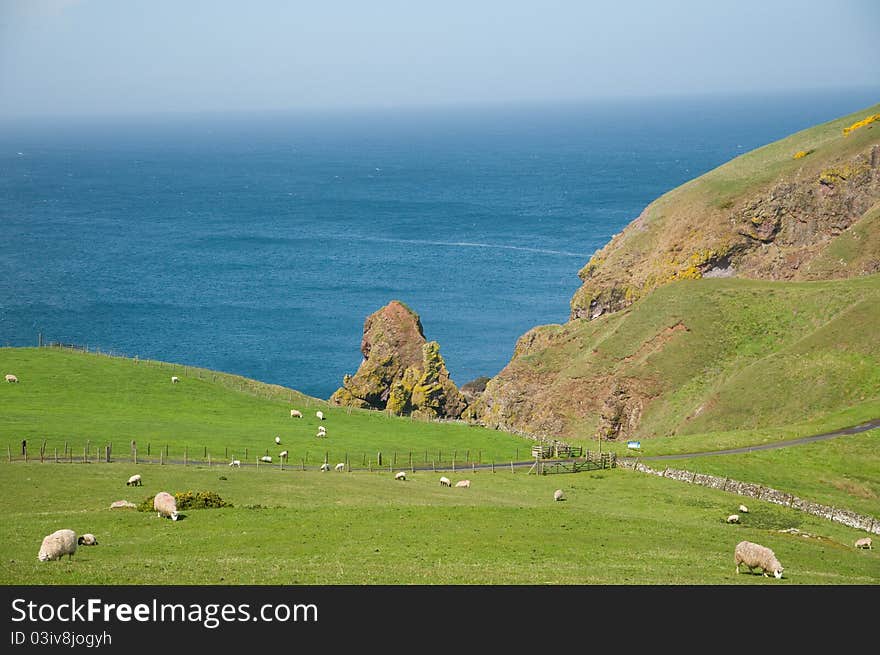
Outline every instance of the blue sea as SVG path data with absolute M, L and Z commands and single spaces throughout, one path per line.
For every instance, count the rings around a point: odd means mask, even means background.
M 456 383 L 496 374 L 509 361 L 517 338 L 535 325 L 567 321 L 569 299 L 580 284 L 576 274 L 592 254 L 663 193 L 757 146 L 878 102 L 877 89 L 820 94 L 625 100 L 563 105 L 360 112 L 219 114 L 15 120 L 0 123 L 0 345 L 36 345 L 40 332 L 43 339 L 237 373 L 327 398 L 361 362 L 360 343 L 365 317 L 393 299 L 403 300 L 420 314 L 427 339 L 437 340 Z

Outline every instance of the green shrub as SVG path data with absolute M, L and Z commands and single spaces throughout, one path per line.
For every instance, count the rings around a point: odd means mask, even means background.
M 174 493 L 178 511 L 197 509 L 206 509 L 228 507 L 233 507 L 233 504 L 222 499 L 216 492 L 210 491 L 202 491 L 196 492 L 190 491 Z M 155 496 L 149 496 L 139 503 L 137 510 L 144 512 L 150 512 L 154 511 L 153 501 Z

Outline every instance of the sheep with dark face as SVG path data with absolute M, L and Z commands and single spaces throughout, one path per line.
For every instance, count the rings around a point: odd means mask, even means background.
M 136 474 L 131 476 L 126 483 L 127 486 L 142 486 L 142 480 L 140 474 Z
M 97 539 L 92 533 L 87 533 L 78 537 L 78 542 L 77 540 L 78 545 L 91 546 L 98 545 Z
M 564 500 L 564 494 L 562 490 L 560 489 L 556 489 L 553 496 L 555 502 L 556 501 L 560 501 Z
M 736 574 L 740 573 L 739 567 L 742 565 L 748 567 L 750 574 L 754 568 L 760 569 L 765 577 L 768 577 L 768 573 L 772 573 L 777 579 L 781 578 L 784 569 L 772 550 L 764 546 L 746 541 L 741 541 L 736 545 L 734 557 L 736 566 Z
M 405 481 L 406 479 L 406 473 L 403 471 L 399 471 L 401 472 L 396 473 L 394 477 L 395 480 L 400 480 Z
M 872 549 L 872 539 L 869 537 L 865 537 L 859 539 L 855 541 L 854 546 L 857 548 L 868 549 Z
M 443 475 L 440 479 L 440 484 L 441 486 L 450 487 L 452 486 L 450 479 L 444 476 Z
M 75 531 L 68 529 L 60 529 L 45 537 L 42 542 L 38 555 L 38 561 L 49 561 L 60 560 L 65 554 L 71 559 L 77 548 L 77 537 Z
M 727 517 L 726 522 L 730 524 L 737 524 L 740 522 L 740 518 L 738 514 L 734 514 Z

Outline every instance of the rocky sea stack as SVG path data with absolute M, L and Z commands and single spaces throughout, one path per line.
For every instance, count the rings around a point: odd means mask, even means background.
M 402 302 L 394 300 L 371 315 L 365 321 L 361 349 L 364 358 L 354 376 L 346 375 L 340 388 L 331 397 L 329 401 L 337 405 L 371 409 L 389 410 L 398 415 L 412 415 L 419 418 L 459 418 L 467 406 L 467 402 L 450 377 L 437 342 L 426 340 L 419 316 Z

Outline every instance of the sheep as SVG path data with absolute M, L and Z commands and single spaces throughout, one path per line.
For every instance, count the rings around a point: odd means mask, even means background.
M 470 487 L 470 480 L 459 480 L 455 485 L 455 487 L 468 488 Z
M 241 466 L 241 461 L 236 459 L 233 459 L 229 464 L 230 467 L 235 467 L 240 468 Z
M 303 413 L 298 410 L 294 409 L 290 409 L 290 418 L 303 418 Z
M 316 438 L 326 438 L 327 436 L 326 430 L 320 430 L 315 434 Z
M 49 561 L 60 560 L 65 554 L 71 559 L 77 548 L 77 537 L 75 531 L 68 529 L 60 529 L 45 537 L 42 542 L 38 555 L 38 561 Z
M 406 474 L 404 471 L 400 471 L 395 474 L 394 479 L 397 480 L 401 480 L 405 481 L 406 479 Z
M 326 462 L 322 464 L 320 468 L 321 471 L 329 471 L 330 468 L 328 462 L 327 464 Z
M 740 513 L 749 513 L 749 512 L 748 508 L 744 505 L 741 504 L 738 509 Z
M 283 459 L 287 458 L 289 453 L 287 452 L 289 451 L 285 450 L 279 453 L 279 458 Z
M 265 463 L 271 463 L 272 461 L 272 457 L 268 455 L 265 455 L 260 458 L 260 462 L 261 461 Z
M 345 467 L 345 464 L 342 462 L 336 464 L 335 469 L 337 471 L 344 471 Z
M 856 540 L 854 544 L 855 548 L 872 549 L 872 540 L 869 536 Z
M 451 482 L 448 477 L 442 476 L 440 479 L 440 484 L 441 486 L 452 487 Z
M 316 417 L 320 420 L 322 421 L 325 419 L 324 415 L 322 411 L 318 410 L 316 413 Z
M 553 495 L 554 501 L 560 501 L 564 500 L 564 494 L 562 490 L 560 489 L 556 489 L 558 490 L 555 490 Z
M 727 524 L 737 524 L 740 522 L 740 518 L 738 514 L 733 514 L 729 516 L 728 516 L 726 520 Z
M 178 383 L 179 381 L 179 377 L 177 376 L 172 376 L 171 378 L 171 382 L 174 384 Z
M 749 568 L 750 574 L 753 568 L 760 568 L 764 576 L 768 578 L 768 573 L 772 573 L 777 579 L 781 578 L 784 569 L 771 549 L 761 545 L 746 541 L 742 541 L 736 544 L 734 558 L 736 566 L 736 574 L 740 573 L 739 568 L 741 564 Z
M 91 546 L 98 545 L 97 539 L 92 533 L 87 533 L 78 537 L 77 544 L 80 545 Z
M 131 476 L 126 483 L 126 486 L 142 486 L 142 480 L 140 474 L 136 474 Z
M 118 509 L 122 508 L 125 509 L 132 508 L 136 508 L 137 506 L 136 504 L 126 500 L 118 500 L 111 503 L 110 509 Z
M 281 444 L 281 440 L 280 436 L 276 436 L 274 439 L 276 445 L 280 445 Z
M 153 504 L 154 508 L 157 512 L 158 517 L 170 517 L 173 521 L 177 521 L 179 516 L 177 509 L 175 497 L 169 493 L 163 491 L 156 494 Z
M 11 374 L 6 374 L 5 377 L 5 381 L 8 383 L 18 383 L 19 381 L 17 377 L 15 375 Z
M 326 429 L 323 425 L 319 425 L 318 428 L 318 432 L 326 433 Z

